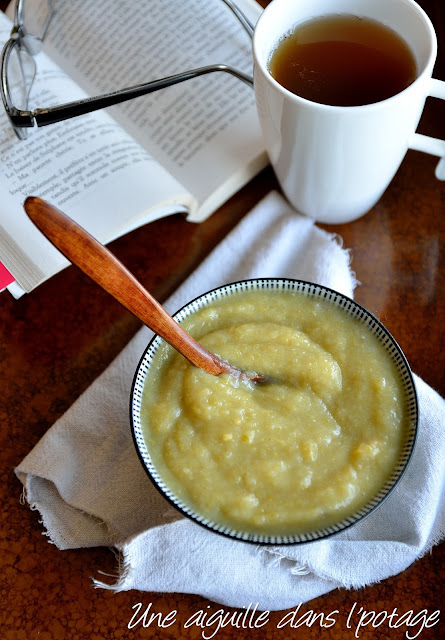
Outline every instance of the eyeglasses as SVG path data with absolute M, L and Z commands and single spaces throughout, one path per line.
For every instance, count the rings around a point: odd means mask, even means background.
M 9 39 L 3 47 L 0 64 L 1 74 L 0 92 L 6 113 L 16 134 L 20 140 L 26 139 L 29 127 L 48 125 L 115 105 L 203 75 L 215 72 L 226 72 L 253 87 L 253 77 L 225 64 L 218 64 L 201 67 L 146 83 L 140 84 L 94 97 L 67 103 L 48 108 L 39 108 L 29 112 L 29 97 L 36 73 L 35 55 L 41 51 L 44 39 L 54 13 L 53 0 L 46 0 L 46 12 L 38 16 L 33 15 L 32 0 L 18 0 L 15 9 L 14 22 Z M 230 0 L 222 0 L 237 18 L 251 38 L 254 27 L 242 11 Z

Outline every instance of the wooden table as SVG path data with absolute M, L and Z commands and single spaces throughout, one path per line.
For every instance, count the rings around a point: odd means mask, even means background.
M 37 513 L 20 503 L 21 487 L 12 470 L 54 422 L 95 379 L 140 327 L 134 318 L 72 266 L 17 302 L 6 292 L 0 293 L 0 371 L 1 381 L 0 414 L 1 507 L 0 516 L 0 637 L 6 640 L 109 640 L 143 638 L 201 638 L 200 628 L 182 629 L 184 622 L 199 609 L 214 611 L 219 607 L 197 596 L 171 595 L 130 592 L 117 594 L 93 589 L 91 579 L 99 570 L 114 573 L 116 560 L 111 550 L 102 548 L 61 552 L 47 541 Z M 435 158 L 410 151 L 381 201 L 362 219 L 343 226 L 329 227 L 329 231 L 338 232 L 352 253 L 352 266 L 361 284 L 356 291 L 356 299 L 380 317 L 401 345 L 414 371 L 444 396 L 444 266 L 443 257 L 445 185 L 434 178 Z M 156 222 L 113 243 L 112 249 L 159 300 L 164 300 L 262 196 L 278 186 L 272 173 L 268 168 L 207 221 L 197 227 L 176 216 Z M 355 602 L 366 610 L 433 611 L 442 607 L 441 591 L 444 585 L 444 544 L 399 575 L 376 585 L 356 591 L 337 590 L 302 606 L 302 611 L 328 612 L 339 610 L 337 623 L 332 628 L 308 627 L 277 629 L 284 612 L 271 614 L 268 625 L 254 630 L 223 629 L 215 636 L 219 639 L 236 638 L 272 639 L 289 638 L 354 639 L 353 630 L 345 627 L 347 613 Z M 132 606 L 140 602 L 163 614 L 177 609 L 177 623 L 168 628 L 126 628 L 133 613 Z M 421 4 L 427 9 L 438 31 L 441 55 L 434 76 L 445 78 L 445 8 L 441 0 L 424 0 Z M 444 104 L 429 98 L 419 131 L 445 138 Z M 406 628 L 394 629 L 366 629 L 359 637 L 404 639 Z M 422 640 L 445 637 L 442 623 L 420 633 Z

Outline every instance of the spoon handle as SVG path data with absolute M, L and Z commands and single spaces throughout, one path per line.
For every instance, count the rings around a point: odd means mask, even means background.
M 191 337 L 143 287 L 118 259 L 83 228 L 59 210 L 40 198 L 32 196 L 25 199 L 24 208 L 29 218 L 63 255 L 115 298 L 147 326 L 167 341 L 194 365 L 213 375 L 231 371 L 230 365 L 205 349 Z

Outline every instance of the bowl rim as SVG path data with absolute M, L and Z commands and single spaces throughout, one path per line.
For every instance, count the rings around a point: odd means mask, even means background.
M 413 454 L 418 434 L 419 410 L 417 391 L 412 371 L 406 357 L 398 343 L 382 322 L 368 309 L 353 299 L 342 293 L 324 285 L 305 280 L 285 277 L 258 277 L 238 280 L 212 288 L 198 295 L 179 308 L 172 316 L 180 322 L 196 311 L 205 306 L 206 301 L 211 302 L 223 291 L 227 290 L 231 292 L 243 290 L 261 289 L 281 289 L 287 284 L 287 289 L 308 294 L 312 297 L 323 297 L 342 307 L 346 312 L 364 322 L 380 340 L 397 366 L 403 383 L 407 410 L 407 434 L 399 459 L 389 477 L 373 498 L 351 514 L 332 525 L 313 530 L 306 533 L 279 535 L 259 534 L 233 529 L 228 526 L 212 521 L 185 504 L 165 483 L 165 490 L 151 472 L 137 439 L 134 411 L 136 397 L 140 399 L 143 391 L 137 392 L 138 383 L 144 361 L 148 360 L 148 365 L 141 384 L 143 388 L 152 358 L 161 344 L 165 342 L 157 333 L 153 335 L 141 355 L 134 374 L 131 387 L 129 409 L 132 438 L 139 459 L 147 475 L 156 489 L 178 513 L 207 530 L 233 540 L 263 546 L 274 546 L 303 544 L 324 540 L 340 533 L 361 522 L 382 505 L 400 482 L 406 471 Z M 149 456 L 148 448 L 141 433 L 141 439 Z M 350 313 L 354 307 L 357 313 Z M 157 466 L 151 461 L 155 471 Z

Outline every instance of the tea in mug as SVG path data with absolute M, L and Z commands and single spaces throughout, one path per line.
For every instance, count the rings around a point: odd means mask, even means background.
M 292 33 L 279 42 L 271 57 L 269 68 L 271 75 L 288 90 L 311 101 L 335 106 L 358 106 L 382 101 L 398 93 L 407 87 L 415 80 L 417 72 L 415 59 L 408 45 L 395 31 L 375 20 L 351 15 L 330 15 L 309 20 L 298 25 Z

